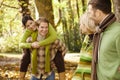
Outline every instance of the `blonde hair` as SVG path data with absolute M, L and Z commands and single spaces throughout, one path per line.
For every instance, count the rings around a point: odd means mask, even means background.
M 95 32 L 97 25 L 95 25 L 95 23 L 93 19 L 91 19 L 88 13 L 89 12 L 85 12 L 80 18 L 80 25 L 81 25 L 81 24 L 85 26 L 81 26 L 79 27 L 85 27 L 91 31 Z

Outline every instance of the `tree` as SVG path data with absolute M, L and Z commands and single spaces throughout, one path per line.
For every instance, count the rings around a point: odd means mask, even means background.
M 52 0 L 35 0 L 35 2 L 39 15 L 39 16 L 43 16 L 47 18 L 52 25 L 55 26 L 54 21 L 54 17 L 52 4 Z
M 81 47 L 81 45 L 84 39 L 84 37 L 83 35 L 79 35 L 79 18 L 81 14 L 85 11 L 87 5 L 87 0 L 80 0 L 82 1 L 76 0 L 42 0 L 0 0 L 0 37 L 4 37 L 8 38 L 8 36 L 12 36 L 15 32 L 16 33 L 19 35 L 20 31 L 17 31 L 19 27 L 21 24 L 21 15 L 19 14 L 19 10 L 22 14 L 22 15 L 26 14 L 30 14 L 33 18 L 35 15 L 35 6 L 36 4 L 37 11 L 38 9 L 39 16 L 44 16 L 48 18 L 50 22 L 55 28 L 56 29 L 57 27 L 61 27 L 61 30 L 64 32 L 61 32 L 62 37 L 64 40 L 70 51 L 71 50 L 72 52 L 76 51 L 79 52 Z M 119 21 L 120 23 L 120 4 L 119 0 L 110 0 L 113 1 L 113 9 L 112 9 L 115 13 L 118 22 Z M 2 40 L 1 43 L 3 44 Z M 20 29 L 21 31 L 23 30 L 21 29 Z M 35 3 L 35 5 L 34 4 L 32 3 Z M 54 10 L 54 14 L 53 12 Z M 79 39 L 80 37 L 80 41 Z M 3 50 L 2 48 L 1 50 Z M 55 3 L 56 2 L 58 3 Z M 53 6 L 54 5 L 56 6 Z
M 20 35 L 22 31 L 21 27 L 22 28 L 21 26 L 20 28 L 20 22 L 21 22 L 20 18 L 19 11 L 18 1 L 16 0 L 0 0 L 0 52 L 5 52 L 3 53 L 8 52 L 19 52 L 19 45 L 18 45 L 20 38 L 19 40 L 20 36 Z

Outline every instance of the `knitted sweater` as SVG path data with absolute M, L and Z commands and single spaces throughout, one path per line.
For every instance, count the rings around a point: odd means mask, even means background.
M 31 44 L 33 43 L 26 43 L 26 39 L 30 36 L 32 37 L 32 42 L 36 41 L 38 35 L 38 31 L 37 30 L 33 32 L 34 31 L 26 30 L 21 40 L 20 47 L 23 48 L 31 48 Z M 40 46 L 46 45 L 51 43 L 55 41 L 57 39 L 57 35 L 55 31 L 52 27 L 53 26 L 49 26 L 49 31 L 48 35 L 46 39 L 40 42 L 39 43 Z M 33 64 L 32 68 L 33 66 L 32 73 L 36 73 L 36 71 L 37 71 L 35 67 L 36 67 L 37 61 L 36 63 L 36 59 L 37 55 L 36 57 L 37 53 L 36 55 L 37 51 L 36 49 L 33 49 L 31 55 L 32 53 L 32 66 Z
M 33 37 L 37 36 L 38 33 L 36 29 L 36 31 L 33 31 L 26 29 L 21 39 L 20 44 L 19 43 L 20 48 L 31 48 L 31 43 L 27 43 L 26 41 L 28 37 L 32 36 Z M 52 26 L 49 26 L 49 29 L 48 38 L 44 40 L 39 42 L 40 47 L 41 46 L 49 44 L 53 42 L 57 39 L 57 34 L 55 30 L 54 30 Z

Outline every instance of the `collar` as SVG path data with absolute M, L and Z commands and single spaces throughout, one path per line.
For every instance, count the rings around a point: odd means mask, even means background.
M 42 36 L 38 33 L 37 41 L 41 41 L 45 39 L 46 38 Z
M 101 24 L 109 15 L 108 13 L 102 20 L 100 23 Z

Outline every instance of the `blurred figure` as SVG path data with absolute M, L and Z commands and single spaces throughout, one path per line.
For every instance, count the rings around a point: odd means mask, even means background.
M 93 50 L 92 67 L 92 77 L 91 75 L 92 79 L 90 80 L 120 80 L 120 23 L 116 22 L 116 18 L 114 14 L 112 12 L 111 5 L 111 1 L 113 0 L 90 0 L 88 4 L 88 10 L 87 8 L 90 18 L 93 19 L 96 24 L 99 24 L 100 31 L 99 31 L 94 34 L 93 47 L 94 47 Z
M 80 18 L 80 30 L 82 34 L 87 34 L 88 35 L 96 33 L 96 31 L 100 30 L 98 29 L 100 28 L 96 25 L 98 24 L 95 24 L 94 20 L 90 18 L 89 14 L 87 13 L 89 12 L 85 12 Z

